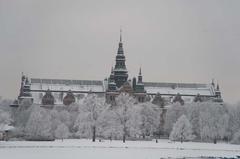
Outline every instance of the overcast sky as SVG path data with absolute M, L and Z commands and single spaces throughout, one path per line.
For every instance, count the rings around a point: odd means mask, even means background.
M 114 59 L 116 54 L 119 40 L 119 30 L 121 25 L 123 32 L 124 51 L 127 59 L 126 63 L 130 77 L 137 75 L 140 66 L 142 66 L 143 80 L 151 82 L 176 82 L 209 83 L 213 77 L 219 82 L 224 100 L 231 103 L 240 101 L 240 75 L 239 71 L 240 65 L 240 0 L 169 0 L 143 1 L 119 0 L 115 1 L 91 0 L 82 1 L 78 0 L 0 0 L 0 96 L 11 98 L 16 98 L 19 92 L 21 73 L 22 71 L 30 77 L 44 78 L 87 79 L 101 80 L 109 76 L 111 67 L 114 63 Z

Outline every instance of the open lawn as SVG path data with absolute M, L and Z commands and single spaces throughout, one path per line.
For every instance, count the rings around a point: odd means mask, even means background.
M 210 143 L 185 142 L 183 143 L 175 142 L 171 142 L 168 140 L 161 140 L 157 143 L 154 141 L 128 141 L 125 143 L 116 140 L 112 141 L 106 140 L 101 142 L 97 142 L 93 143 L 91 140 L 79 139 L 67 139 L 62 142 L 61 140 L 51 141 L 47 142 L 47 141 L 38 142 L 32 141 L 0 141 L 0 158 L 3 159 L 53 159 L 78 159 L 82 158 L 87 159 L 141 159 L 155 159 L 171 157 L 173 158 L 190 157 L 199 157 L 203 156 L 208 157 L 235 157 L 240 154 L 240 145 L 233 145 L 225 143 L 220 143 L 216 144 Z

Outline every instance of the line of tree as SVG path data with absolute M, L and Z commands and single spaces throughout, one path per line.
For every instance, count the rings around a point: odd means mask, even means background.
M 73 104 L 69 106 L 56 106 L 51 109 L 46 108 L 33 104 L 27 101 L 23 101 L 19 107 L 10 109 L 0 105 L 0 125 L 4 123 L 12 123 L 16 128 L 14 132 L 15 137 L 19 137 L 31 140 L 49 140 L 71 138 L 91 138 L 93 142 L 97 139 L 121 139 L 124 143 L 128 139 L 149 139 L 158 138 L 160 132 L 164 132 L 165 137 L 169 137 L 170 140 L 182 142 L 196 140 L 204 142 L 212 142 L 217 143 L 218 140 L 230 141 L 235 144 L 240 144 L 240 104 L 232 105 L 223 103 L 203 102 L 191 103 L 183 105 L 176 103 L 164 107 L 167 108 L 164 121 L 160 119 L 163 110 L 162 106 L 158 106 L 149 102 L 141 103 L 137 103 L 136 100 L 127 94 L 123 93 L 116 98 L 116 105 L 112 106 L 105 103 L 105 99 L 94 94 L 90 94 L 83 99 L 79 104 Z

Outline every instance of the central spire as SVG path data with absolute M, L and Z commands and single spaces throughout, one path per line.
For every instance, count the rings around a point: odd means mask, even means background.
M 122 37 L 122 29 L 120 29 L 120 39 L 119 43 L 118 54 L 121 54 L 119 55 L 124 54 L 123 48 Z
M 122 29 L 120 27 L 120 43 L 122 43 Z
M 120 29 L 120 38 L 119 45 L 116 58 L 116 62 L 114 70 L 114 76 L 117 87 L 119 88 L 127 81 L 128 77 L 127 69 L 125 63 L 126 60 L 124 54 L 122 39 L 122 29 Z

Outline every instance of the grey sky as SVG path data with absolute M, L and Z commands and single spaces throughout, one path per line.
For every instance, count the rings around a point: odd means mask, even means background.
M 165 82 L 190 82 L 209 83 L 212 77 L 219 81 L 224 100 L 228 102 L 235 102 L 240 100 L 240 76 L 239 72 L 240 62 L 240 0 L 200 0 L 196 1 L 188 0 L 158 0 L 154 1 L 148 0 L 144 1 L 116 0 L 103 1 L 98 0 L 92 1 L 68 0 L 0 0 L 0 95 L 4 97 L 15 98 L 19 91 L 21 71 L 32 77 L 47 78 L 82 79 L 92 79 L 101 80 L 108 76 L 116 54 L 119 38 L 119 29 L 122 25 L 124 48 L 127 59 L 126 64 L 131 77 L 137 74 L 140 65 L 142 68 L 144 81 Z

